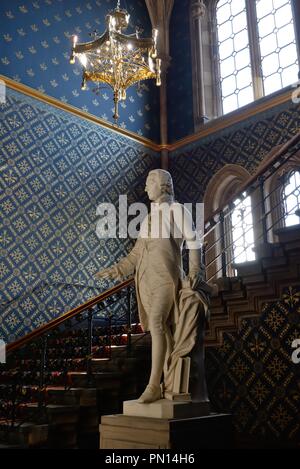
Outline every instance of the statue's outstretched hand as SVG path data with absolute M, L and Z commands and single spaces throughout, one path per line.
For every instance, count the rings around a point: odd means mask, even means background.
M 114 267 L 110 267 L 105 269 L 93 275 L 97 279 L 118 279 L 119 277 L 119 276 L 115 268 Z

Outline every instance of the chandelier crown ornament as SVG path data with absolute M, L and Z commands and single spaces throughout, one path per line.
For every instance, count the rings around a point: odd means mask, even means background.
M 158 29 L 152 29 L 152 38 L 139 38 L 140 31 L 137 27 L 134 34 L 127 35 L 122 32 L 129 26 L 130 16 L 128 12 L 120 7 L 120 0 L 118 0 L 116 8 L 106 16 L 106 30 L 102 35 L 94 34 L 94 40 L 86 43 L 78 43 L 78 37 L 73 35 L 73 44 L 70 59 L 71 64 L 75 64 L 75 57 L 79 60 L 83 67 L 82 81 L 81 89 L 86 89 L 86 82 L 88 81 L 105 83 L 113 89 L 114 111 L 113 117 L 116 123 L 119 117 L 118 110 L 118 104 L 120 100 L 126 100 L 126 91 L 128 87 L 143 80 L 150 79 L 156 79 L 156 85 L 161 86 L 161 60 L 158 56 L 157 51 L 157 47 Z

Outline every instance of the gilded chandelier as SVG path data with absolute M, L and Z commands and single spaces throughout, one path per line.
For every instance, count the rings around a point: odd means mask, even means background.
M 73 45 L 70 59 L 70 63 L 75 63 L 75 57 L 77 57 L 83 66 L 82 84 L 81 88 L 86 90 L 86 81 L 98 82 L 102 82 L 110 86 L 113 89 L 114 109 L 113 117 L 116 123 L 119 117 L 118 112 L 118 104 L 120 100 L 126 100 L 126 89 L 132 85 L 142 80 L 155 78 L 157 87 L 161 85 L 161 60 L 157 56 L 157 43 L 158 29 L 153 29 L 152 34 L 152 38 L 140 38 L 138 30 L 133 35 L 125 35 L 122 31 L 127 29 L 130 16 L 126 10 L 120 8 L 120 0 L 118 0 L 116 9 L 106 16 L 106 20 L 107 28 L 101 36 L 97 37 L 93 41 L 85 43 L 78 43 L 78 37 L 73 35 Z

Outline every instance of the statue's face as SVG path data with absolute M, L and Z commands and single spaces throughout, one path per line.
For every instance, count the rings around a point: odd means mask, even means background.
M 162 194 L 161 186 L 158 180 L 158 178 L 155 174 L 151 174 L 147 177 L 145 191 L 146 191 L 150 200 L 153 201 L 157 200 Z

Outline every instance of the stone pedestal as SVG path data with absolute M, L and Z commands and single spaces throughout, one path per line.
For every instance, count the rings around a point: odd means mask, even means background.
M 228 449 L 233 447 L 232 436 L 232 422 L 231 415 L 225 414 L 211 414 L 207 416 L 180 419 L 150 418 L 122 415 L 114 415 L 102 416 L 100 428 L 100 449 L 170 449 L 179 450 L 220 449 Z
M 143 404 L 135 400 L 125 401 L 123 404 L 123 414 L 129 416 L 133 416 L 153 418 L 171 419 L 197 417 L 207 415 L 210 413 L 210 406 L 209 402 L 192 403 L 191 401 L 180 401 L 164 399 L 160 399 L 152 403 Z

